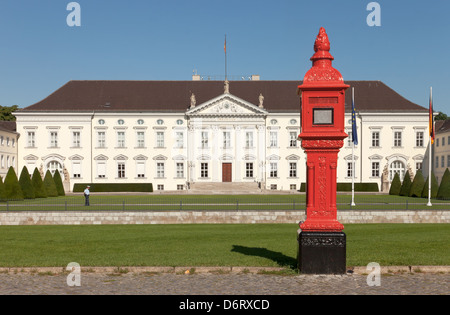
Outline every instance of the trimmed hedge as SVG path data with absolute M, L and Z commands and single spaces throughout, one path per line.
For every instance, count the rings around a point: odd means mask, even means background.
M 394 176 L 393 181 L 392 181 L 389 193 L 389 195 L 399 195 L 402 186 L 399 174 L 396 172 Z
M 5 188 L 2 177 L 0 175 L 0 201 L 2 201 L 6 200 L 6 195 Z
M 53 179 L 53 177 L 49 169 L 46 173 L 45 175 L 43 183 L 48 197 L 57 197 L 58 195 L 58 194 L 55 183 Z
M 118 183 L 120 184 L 114 183 L 106 183 L 104 184 L 74 184 L 73 192 L 83 192 L 87 186 L 90 186 L 90 191 L 94 193 L 97 192 L 153 192 L 153 185 L 150 183 Z
M 442 178 L 440 186 L 438 191 L 437 198 L 444 199 L 450 199 L 450 173 L 449 168 L 447 168 Z
M 436 198 L 437 196 L 438 190 L 439 188 L 434 172 L 431 172 L 431 179 L 432 177 L 431 184 L 431 198 Z M 428 198 L 429 186 L 429 178 L 427 178 L 422 191 L 422 198 Z
M 16 174 L 12 165 L 9 169 L 5 178 L 4 184 L 5 188 L 5 196 L 7 200 L 23 200 L 24 196 Z
M 57 192 L 59 196 L 65 196 L 65 193 L 63 184 L 62 179 L 60 175 L 59 171 L 55 171 L 55 175 L 54 173 L 53 178 L 56 188 Z
M 35 169 L 32 176 L 32 182 L 35 194 L 35 198 L 47 198 L 47 193 L 42 180 L 39 170 L 36 167 Z
M 399 195 L 402 196 L 409 196 L 409 195 L 411 188 L 412 184 L 409 171 L 407 171 L 404 177 L 404 178 L 400 191 Z
M 425 180 L 421 171 L 419 169 L 416 174 L 412 183 L 411 188 L 409 193 L 409 197 L 421 197 L 422 192 L 425 182 Z
M 24 198 L 25 199 L 35 199 L 35 194 L 33 185 L 31 181 L 30 175 L 26 166 L 24 166 L 20 175 L 19 182 L 20 186 L 21 186 Z
M 356 192 L 379 192 L 379 187 L 377 183 L 354 183 L 354 187 Z M 337 191 L 340 192 L 351 192 L 352 190 L 352 183 L 337 183 Z M 300 188 L 300 192 L 305 192 L 306 190 L 306 183 L 302 183 Z

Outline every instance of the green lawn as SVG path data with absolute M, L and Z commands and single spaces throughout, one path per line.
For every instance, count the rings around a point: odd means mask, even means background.
M 93 195 L 90 199 L 91 204 L 90 208 L 84 207 L 84 198 L 81 194 L 62 197 L 17 201 L 0 202 L 0 211 L 61 211 L 100 210 L 104 211 L 113 210 L 152 210 L 156 211 L 163 210 L 305 210 L 305 194 L 267 195 L 172 195 L 156 194 L 134 195 Z M 433 207 L 426 207 L 427 199 L 384 195 L 357 194 L 355 198 L 356 206 L 351 207 L 351 194 L 337 194 L 337 210 L 367 210 L 371 209 L 382 210 L 403 210 L 407 209 L 444 210 L 450 209 L 450 200 L 432 200 Z
M 63 267 L 72 262 L 78 262 L 82 267 L 95 266 L 268 266 L 295 268 L 297 248 L 296 233 L 298 226 L 289 224 L 246 225 L 114 225 L 92 226 L 0 226 L 0 267 L 47 267 L 56 266 Z M 376 262 L 383 266 L 396 265 L 450 265 L 450 224 L 349 224 L 344 227 L 347 238 L 347 266 L 365 266 L 371 262 Z

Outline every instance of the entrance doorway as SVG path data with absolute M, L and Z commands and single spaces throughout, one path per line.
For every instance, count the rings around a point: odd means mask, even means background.
M 222 181 L 225 182 L 232 182 L 232 163 L 223 163 L 222 166 Z

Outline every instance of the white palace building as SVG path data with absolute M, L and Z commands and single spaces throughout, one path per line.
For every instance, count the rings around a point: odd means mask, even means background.
M 194 76 L 192 81 L 71 81 L 40 102 L 16 112 L 18 139 L 18 170 L 27 165 L 30 175 L 37 167 L 42 173 L 59 170 L 64 177 L 67 190 L 72 190 L 75 183 L 152 183 L 155 190 L 173 191 L 191 189 L 200 183 L 247 183 L 257 189 L 298 190 L 305 181 L 306 157 L 297 138 L 300 132 L 300 96 L 296 93 L 301 81 L 261 81 L 257 75 L 248 81 L 206 81 Z M 378 183 L 380 190 L 387 190 L 395 172 L 400 172 L 402 179 L 407 170 L 415 174 L 416 170 L 427 166 L 426 159 L 428 144 L 428 109 L 407 100 L 380 81 L 346 81 L 345 83 L 355 88 L 355 100 L 359 145 L 352 150 L 352 143 L 349 136 L 339 155 L 337 182 L 352 182 L 353 171 L 356 183 Z M 351 91 L 346 92 L 346 133 L 351 134 Z

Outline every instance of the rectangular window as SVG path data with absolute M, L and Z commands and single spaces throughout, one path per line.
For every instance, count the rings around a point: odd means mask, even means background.
M 443 137 L 442 140 L 442 146 L 445 146 L 445 137 Z
M 378 132 L 372 132 L 372 147 L 379 147 L 380 145 L 380 133 Z
M 436 146 L 439 147 L 439 138 L 436 138 Z
M 80 147 L 80 143 L 81 135 L 79 131 L 75 131 L 77 132 L 73 132 L 73 144 L 72 144 L 74 148 L 78 148 Z
M 105 136 L 106 138 L 105 132 L 98 132 L 97 134 L 97 138 L 98 142 L 97 144 L 98 148 L 104 148 L 106 147 Z
M 274 131 L 271 131 L 270 134 L 270 147 L 278 147 L 278 132 Z
M 201 134 L 201 148 L 203 149 L 207 149 L 209 146 L 208 140 L 209 136 L 208 137 L 208 132 L 204 131 L 202 131 Z
M 417 132 L 416 135 L 416 147 L 423 147 L 424 145 L 424 132 Z
M 100 178 L 106 178 L 106 163 L 104 162 L 98 162 L 97 167 L 97 177 Z
M 223 148 L 230 148 L 231 146 L 231 136 L 230 132 L 223 132 Z
M 297 147 L 297 133 L 295 132 L 290 132 L 290 145 L 288 146 L 293 147 Z
M 160 178 L 164 178 L 165 176 L 165 167 L 164 163 L 160 162 L 158 163 L 157 164 L 157 177 Z
M 145 146 L 145 133 L 143 131 L 139 131 L 139 133 L 138 131 L 136 135 L 137 137 L 137 147 L 140 148 L 144 148 Z
M 177 190 L 182 191 L 180 190 L 184 190 L 184 185 L 177 185 Z
M 59 147 L 58 146 L 58 133 L 56 132 L 50 132 L 50 147 L 55 148 Z
M 450 167 L 450 155 L 447 155 L 447 167 Z
M 401 147 L 402 145 L 402 132 L 398 131 L 397 131 L 395 132 L 394 133 L 394 147 Z
M 254 164 L 252 163 L 246 163 L 246 177 L 249 178 L 253 178 L 254 176 L 253 168 Z
M 118 178 L 125 178 L 125 163 L 118 163 Z
M 119 131 L 121 132 L 117 132 L 117 147 L 120 148 L 125 148 L 125 132 Z
M 270 189 L 273 190 L 277 190 L 277 184 L 271 184 Z
M 72 166 L 73 179 L 74 178 L 81 178 L 81 165 L 80 163 L 76 163 L 74 162 Z
M 27 146 L 31 148 L 34 148 L 35 146 L 35 133 L 33 130 L 32 132 L 28 132 Z
M 291 162 L 290 164 L 289 162 L 289 177 L 297 177 L 297 163 L 295 163 Z
M 157 147 L 160 148 L 164 148 L 164 132 L 157 132 Z
M 160 191 L 164 191 L 164 185 L 159 184 L 158 186 L 157 184 L 157 190 Z
M 422 162 L 416 162 L 416 173 L 418 170 L 422 170 L 422 164 L 423 166 Z
M 379 177 L 380 175 L 380 163 L 378 162 L 372 162 L 372 177 Z
M 176 163 L 176 174 L 177 178 L 184 178 L 184 163 Z
M 138 163 L 137 161 L 136 168 L 137 178 L 145 178 L 145 162 L 141 161 L 139 161 Z
M 353 162 L 348 162 L 347 165 L 347 177 L 353 177 Z
M 182 132 L 176 132 L 176 148 L 183 148 L 184 146 L 184 133 Z
M 440 157 L 436 156 L 435 160 L 436 164 L 435 162 L 435 168 L 439 168 L 439 158 Z
M 270 174 L 269 174 L 271 178 L 277 178 L 278 176 L 278 163 L 274 162 L 271 162 L 270 165 Z
M 352 146 L 353 142 L 352 141 L 352 131 L 349 131 L 348 134 L 347 142 L 347 146 Z
M 253 146 L 253 132 L 246 132 L 246 148 L 252 148 Z
M 443 156 L 445 155 L 441 156 L 441 167 L 444 168 L 445 166 L 445 156 Z
M 296 190 L 296 186 L 297 188 L 296 184 L 290 184 L 290 190 Z
M 208 178 L 208 163 L 201 163 L 201 178 Z

